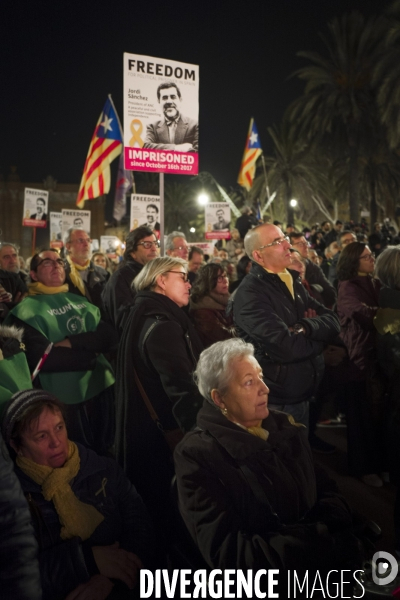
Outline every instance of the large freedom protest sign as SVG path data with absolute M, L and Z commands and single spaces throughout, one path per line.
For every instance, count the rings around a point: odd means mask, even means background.
M 47 224 L 48 204 L 48 198 L 49 194 L 48 191 L 33 189 L 29 188 L 25 188 L 24 195 L 23 218 L 23 226 L 38 227 L 44 228 Z
M 62 209 L 62 240 L 64 244 L 67 237 L 70 228 L 77 229 L 85 231 L 90 235 L 91 216 L 91 211 L 78 210 Z
M 139 171 L 193 175 L 198 174 L 198 159 L 199 67 L 195 65 L 146 56 L 124 53 L 124 137 L 125 169 Z
M 205 212 L 205 237 L 207 240 L 214 239 L 230 239 L 230 231 L 231 211 L 228 203 L 220 202 L 217 202 L 206 205 Z

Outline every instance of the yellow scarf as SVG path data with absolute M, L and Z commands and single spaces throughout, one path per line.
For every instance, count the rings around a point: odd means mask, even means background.
M 288 269 L 283 269 L 285 270 L 279 273 L 276 273 L 279 277 L 285 284 L 294 299 L 294 288 L 292 275 L 286 270 Z M 273 273 L 273 272 L 267 269 L 264 269 L 269 273 Z
M 83 271 L 89 268 L 90 264 L 90 260 L 89 258 L 83 266 L 79 265 L 72 260 L 68 254 L 67 260 L 71 268 L 70 275 L 71 280 L 74 285 L 78 288 L 82 295 L 86 296 L 86 289 L 83 281 L 79 274 L 79 271 Z
M 269 436 L 269 432 L 263 428 L 261 427 L 249 427 L 251 428 L 246 428 L 249 433 L 264 440 L 265 441 L 267 440 Z
M 39 295 L 44 294 L 50 295 L 57 294 L 63 292 L 65 293 L 68 292 L 68 284 L 61 285 L 63 286 L 51 287 L 47 286 L 39 282 L 36 282 L 28 284 L 29 296 Z
M 45 499 L 53 502 L 61 524 L 60 537 L 65 540 L 78 536 L 83 540 L 88 539 L 105 517 L 93 506 L 82 502 L 76 497 L 70 485 L 71 480 L 77 475 L 80 469 L 80 460 L 78 448 L 75 443 L 69 441 L 69 448 L 68 459 L 62 467 L 54 468 L 38 464 L 25 457 L 17 457 L 17 464 L 25 474 L 42 487 L 42 492 Z

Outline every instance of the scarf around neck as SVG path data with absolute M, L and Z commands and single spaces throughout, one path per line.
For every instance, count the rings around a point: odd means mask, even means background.
M 52 295 L 64 292 L 64 293 L 68 293 L 68 285 L 64 284 L 60 286 L 53 287 L 47 286 L 42 283 L 38 282 L 34 282 L 29 284 L 28 283 L 29 296 L 42 295 Z
M 84 283 L 80 276 L 79 271 L 84 271 L 88 269 L 90 265 L 90 259 L 87 260 L 83 266 L 79 265 L 73 261 L 68 254 L 67 259 L 70 266 L 70 278 L 75 287 L 78 288 L 82 295 L 86 296 L 86 291 Z
M 36 483 L 42 486 L 42 493 L 46 501 L 52 501 L 61 523 L 60 537 L 65 540 L 78 536 L 84 541 L 91 537 L 98 525 L 104 520 L 104 516 L 93 506 L 82 502 L 76 497 L 71 487 L 70 483 L 78 473 L 80 469 L 80 463 L 79 450 L 75 443 L 69 441 L 68 459 L 62 467 L 56 468 L 38 464 L 25 457 L 17 456 L 16 463 L 21 470 Z

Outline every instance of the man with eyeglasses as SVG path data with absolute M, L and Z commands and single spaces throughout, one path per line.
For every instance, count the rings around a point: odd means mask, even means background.
M 168 256 L 181 258 L 188 261 L 189 249 L 184 232 L 174 231 L 167 235 L 166 244 L 166 253 Z
M 29 296 L 9 313 L 6 323 L 22 327 L 27 361 L 31 372 L 36 374 L 33 384 L 49 391 L 66 404 L 71 438 L 101 453 L 105 452 L 113 444 L 113 389 L 114 377 L 111 367 L 102 353 L 110 350 L 117 342 L 117 337 L 111 325 L 101 320 L 100 310 L 85 297 L 68 292 L 64 263 L 55 249 L 48 249 L 34 255 L 31 261 Z
M 159 256 L 159 242 L 154 232 L 147 226 L 142 226 L 135 229 L 129 233 L 126 239 L 126 246 L 124 254 L 124 258 L 105 286 L 102 295 L 102 299 L 105 313 L 107 317 L 118 331 L 124 314 L 124 309 L 132 304 L 135 296 L 135 290 L 132 283 L 135 278 L 146 264 Z
M 270 407 L 292 414 L 296 421 L 308 426 L 309 402 L 313 396 L 322 377 L 324 366 L 322 354 L 325 344 L 335 339 L 340 330 L 338 319 L 334 313 L 309 296 L 295 271 L 290 270 L 291 260 L 290 241 L 277 226 L 266 224 L 250 230 L 245 237 L 245 251 L 252 261 L 251 270 L 243 280 L 236 292 L 233 304 L 234 319 L 238 334 L 244 340 L 253 344 L 255 348 L 255 356 L 262 367 L 266 385 L 270 388 L 269 401 Z
M 86 231 L 80 228 L 70 228 L 68 232 L 65 244 L 68 253 L 66 259 L 65 267 L 66 271 L 66 281 L 70 292 L 76 294 L 84 296 L 101 310 L 103 310 L 101 295 L 108 278 L 108 273 L 103 269 L 93 263 L 90 258 L 92 253 L 90 236 Z
M 292 247 L 297 250 L 306 261 L 306 267 L 305 278 L 310 286 L 317 285 L 323 289 L 320 292 L 322 300 L 325 306 L 329 308 L 333 307 L 336 301 L 336 291 L 333 285 L 328 281 L 319 265 L 313 263 L 308 256 L 309 244 L 303 233 L 295 232 L 291 232 L 289 235 Z

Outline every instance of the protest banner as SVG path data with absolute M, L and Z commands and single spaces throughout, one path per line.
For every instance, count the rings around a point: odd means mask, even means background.
M 24 193 L 23 220 L 23 226 L 38 227 L 42 228 L 46 227 L 48 210 L 48 198 L 49 194 L 48 191 L 40 190 L 29 188 L 25 188 Z
M 62 233 L 62 212 L 50 212 L 50 248 L 63 248 Z
M 62 209 L 62 240 L 64 244 L 70 228 L 79 229 L 85 231 L 90 235 L 90 225 L 91 215 L 90 211 L 78 210 Z
M 117 258 L 117 248 L 121 246 L 121 242 L 117 236 L 100 236 L 100 251 L 107 255 L 111 259 Z
M 146 56 L 124 53 L 124 139 L 125 169 L 140 171 L 193 175 L 198 174 L 198 160 L 199 66 L 195 65 Z
M 131 205 L 130 228 L 131 231 L 140 226 L 148 226 L 156 235 L 159 239 L 160 225 L 160 220 L 159 216 L 160 210 L 160 197 L 151 195 L 131 194 Z
M 231 239 L 230 230 L 231 212 L 229 204 L 224 202 L 208 203 L 205 208 L 205 239 Z

